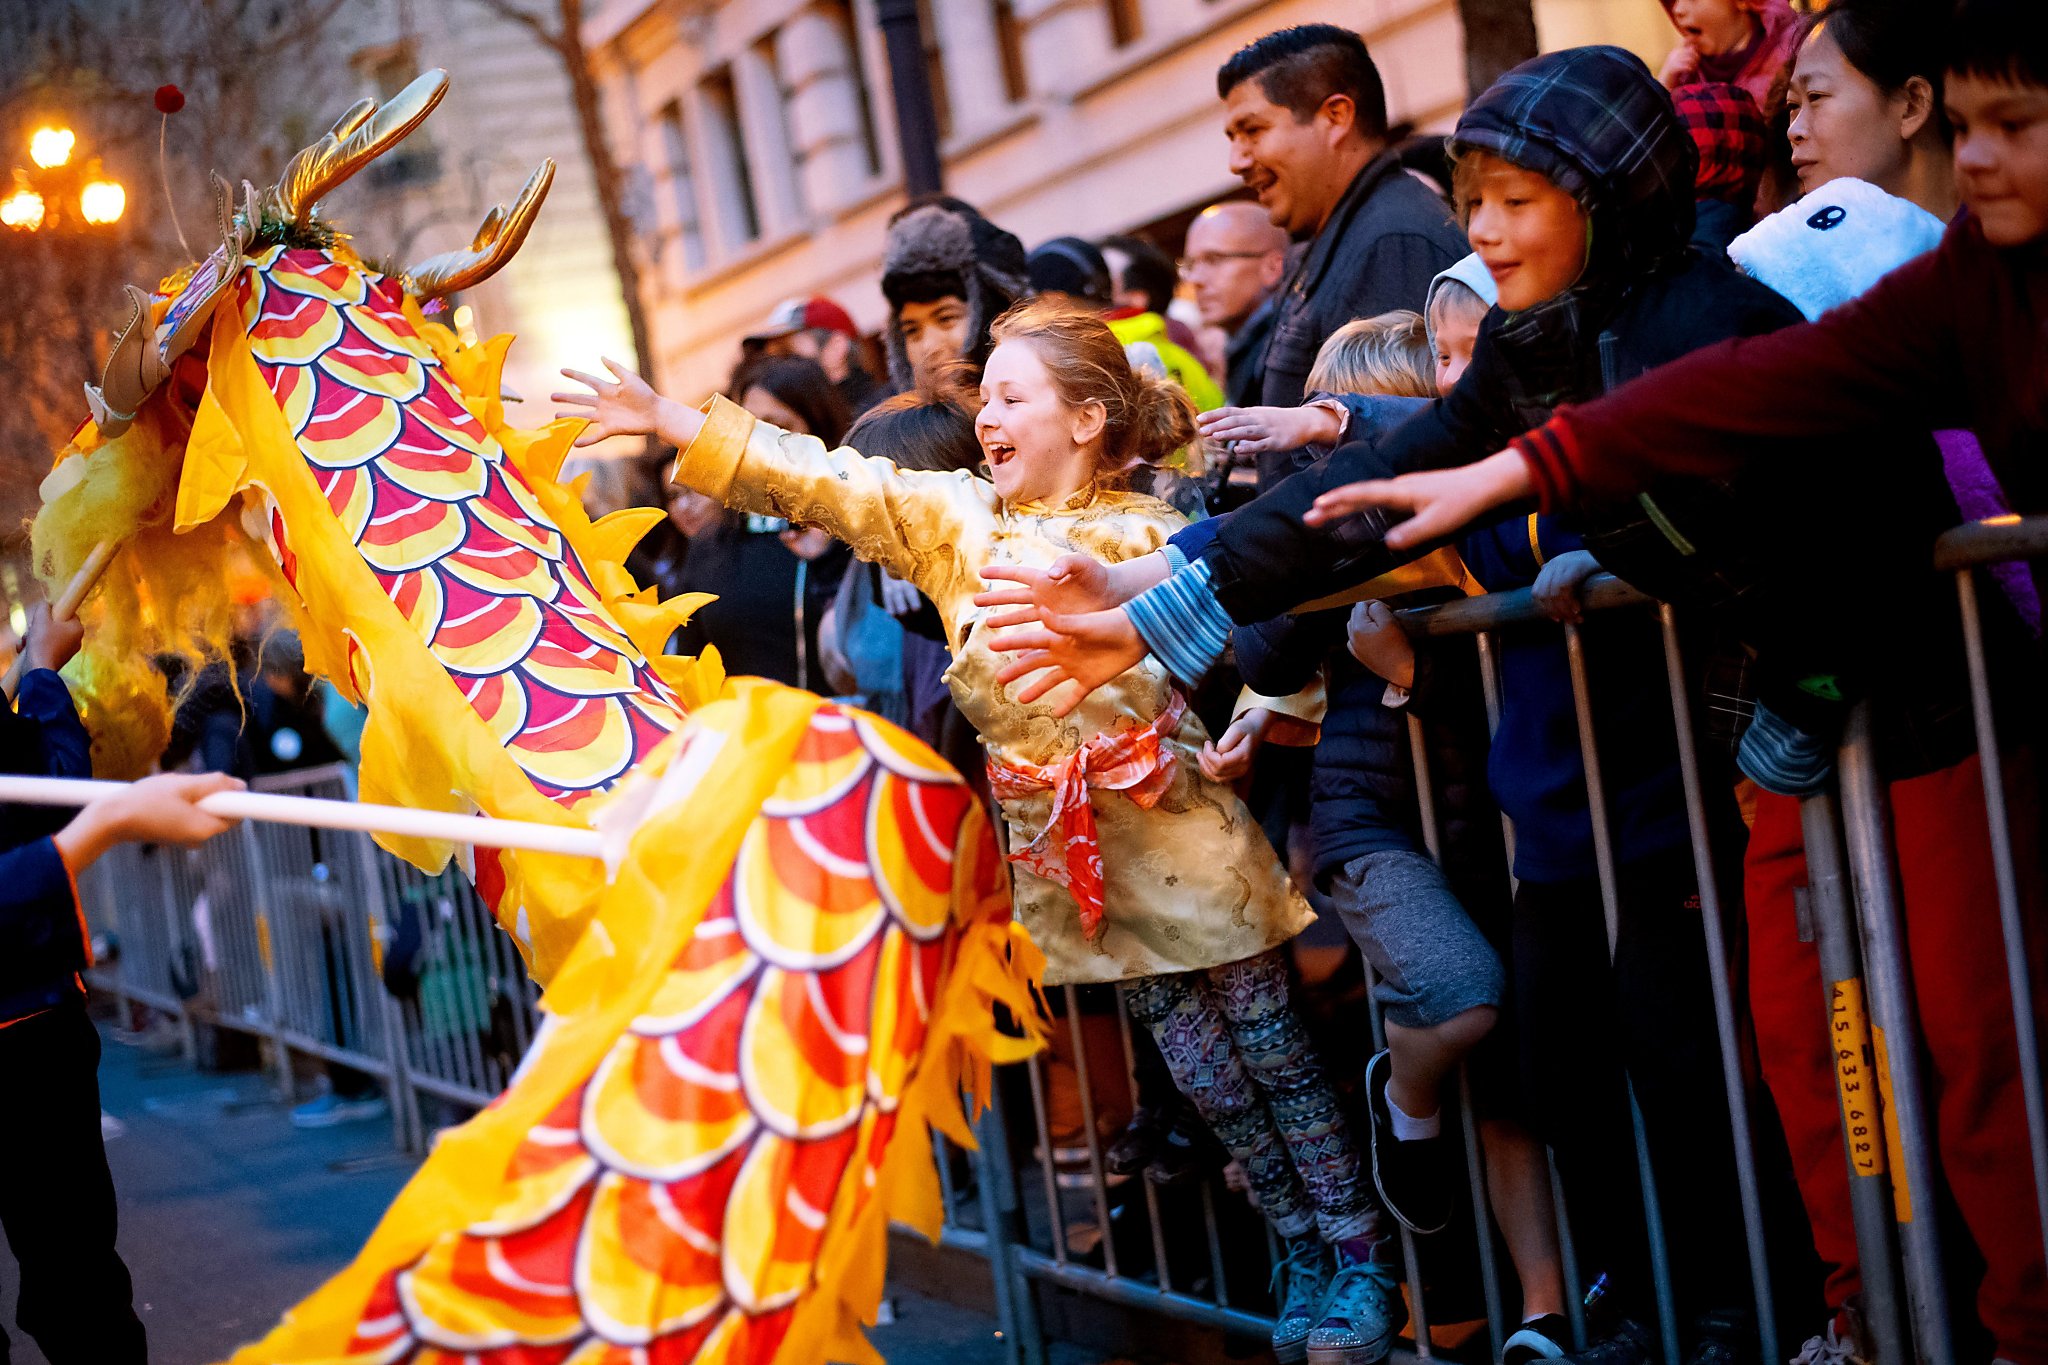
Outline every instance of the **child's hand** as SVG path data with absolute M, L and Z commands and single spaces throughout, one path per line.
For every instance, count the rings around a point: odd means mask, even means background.
M 1584 613 L 1581 590 L 1585 581 L 1601 568 L 1590 552 L 1579 550 L 1557 555 L 1544 565 L 1532 587 L 1532 597 L 1537 608 L 1552 620 L 1564 623 L 1578 624 L 1583 622 Z
M 982 569 L 982 578 L 997 583 L 1012 583 L 1015 587 L 993 586 L 973 598 L 976 606 L 1015 608 L 991 615 L 984 623 L 993 628 L 1039 623 L 1047 614 L 1078 615 L 1112 610 L 1167 577 L 1168 566 L 1164 556 L 1154 552 L 1113 566 L 1082 554 L 1064 554 L 1046 569 L 1010 564 L 991 564 Z
M 890 616 L 899 618 L 912 615 L 919 610 L 924 599 L 917 588 L 886 571 L 881 571 L 880 582 L 882 606 Z
M 1303 517 L 1308 525 L 1322 527 L 1372 507 L 1411 511 L 1413 515 L 1387 531 L 1384 544 L 1397 551 L 1451 536 L 1491 509 L 1531 496 L 1533 485 L 1527 464 L 1517 452 L 1507 449 L 1474 464 L 1448 470 L 1411 473 L 1388 480 L 1372 480 L 1345 485 L 1322 494 Z
M 999 686 L 1036 674 L 1015 696 L 1019 704 L 1029 704 L 1059 687 L 1063 693 L 1053 704 L 1054 715 L 1067 716 L 1093 691 L 1140 663 L 1149 651 L 1125 612 L 1121 608 L 1078 615 L 1044 614 L 1039 625 L 1021 626 L 991 640 L 992 651 L 1020 655 L 995 676 Z
M 777 534 L 782 546 L 805 561 L 815 561 L 831 547 L 833 539 L 829 532 L 817 527 L 792 525 Z
M 53 838 L 62 858 L 75 874 L 112 846 L 127 840 L 190 845 L 201 843 L 234 826 L 238 821 L 210 814 L 199 808 L 198 802 L 216 793 L 245 790 L 245 783 L 226 774 L 161 774 L 134 782 L 87 805 Z
M 1394 612 L 1381 600 L 1365 600 L 1354 606 L 1347 625 L 1347 642 L 1350 653 L 1360 664 L 1385 681 L 1404 689 L 1412 689 L 1415 669 L 1415 650 Z
M 1668 55 L 1658 73 L 1658 80 L 1669 90 L 1675 90 L 1683 86 L 1699 80 L 1699 55 L 1689 42 L 1681 42 Z
M 1223 784 L 1234 782 L 1249 772 L 1257 752 L 1274 718 L 1274 713 L 1263 708 L 1255 708 L 1246 712 L 1231 723 L 1219 738 L 1204 744 L 1198 755 L 1198 765 L 1203 774 L 1212 781 Z
M 1206 441 L 1229 442 L 1232 456 L 1256 455 L 1262 453 L 1294 450 L 1310 444 L 1335 444 L 1342 436 L 1341 418 L 1326 408 L 1317 406 L 1287 407 L 1258 406 L 1241 408 L 1225 407 L 1198 416 L 1198 431 Z
M 55 620 L 46 602 L 33 608 L 29 616 L 25 639 L 22 649 L 24 670 L 59 669 L 75 655 L 82 641 L 84 627 L 75 619 Z
M 678 407 L 659 396 L 645 380 L 621 363 L 606 357 L 603 362 L 618 382 L 612 382 L 567 367 L 559 372 L 566 378 L 589 387 L 590 393 L 556 392 L 551 398 L 564 409 L 556 417 L 586 419 L 590 425 L 574 444 L 580 448 L 615 435 L 645 435 L 664 431 L 665 421 L 673 421 L 678 415 L 668 410 Z M 694 438 L 702 416 L 684 408 L 699 420 L 694 424 L 686 423 L 689 437 Z M 671 437 L 671 443 L 685 446 L 688 441 L 675 442 Z

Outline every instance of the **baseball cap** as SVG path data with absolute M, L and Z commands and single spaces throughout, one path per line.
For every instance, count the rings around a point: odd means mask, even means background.
M 848 313 L 834 301 L 823 296 L 790 298 L 777 305 L 763 324 L 748 335 L 746 341 L 755 343 L 778 339 L 805 330 L 817 329 L 833 331 L 856 338 L 861 334 Z

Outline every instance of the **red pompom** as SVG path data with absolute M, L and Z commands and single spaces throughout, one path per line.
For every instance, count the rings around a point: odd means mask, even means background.
M 154 97 L 155 108 L 161 113 L 167 116 L 178 112 L 185 106 L 185 98 L 181 90 L 174 84 L 166 84 L 157 88 Z

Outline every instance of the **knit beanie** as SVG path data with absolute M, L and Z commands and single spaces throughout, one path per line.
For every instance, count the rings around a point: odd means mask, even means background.
M 914 378 L 902 337 L 899 313 L 906 302 L 930 302 L 950 294 L 962 298 L 968 306 L 970 343 L 965 357 L 978 365 L 986 359 L 989 327 L 998 315 L 1028 292 L 1026 256 L 1019 238 L 988 221 L 970 205 L 949 196 L 937 195 L 918 199 L 896 214 L 886 229 L 881 287 L 892 308 L 885 339 L 891 381 L 900 392 L 913 388 Z
M 1734 239 L 1727 251 L 1737 267 L 1793 302 L 1809 320 L 1865 292 L 1887 273 L 1938 245 L 1945 229 L 1940 219 L 1916 205 L 1860 180 L 1845 177 L 1828 182 Z
M 1732 84 L 1707 82 L 1683 86 L 1672 94 L 1674 108 L 1700 153 L 1695 186 L 1695 198 L 1728 201 L 1748 211 L 1753 205 L 1768 157 L 1766 124 L 1755 102 L 1743 88 Z
M 1061 293 L 1083 302 L 1105 307 L 1112 301 L 1112 281 L 1106 261 L 1097 247 L 1080 237 L 1064 236 L 1052 239 L 1033 249 L 1028 258 L 1029 281 L 1033 293 Z

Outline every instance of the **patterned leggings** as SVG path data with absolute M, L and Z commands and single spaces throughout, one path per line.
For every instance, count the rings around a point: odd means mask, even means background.
M 1242 1167 L 1265 1215 L 1281 1235 L 1293 1237 L 1315 1230 L 1328 1242 L 1376 1235 L 1379 1215 L 1358 1152 L 1306 1032 L 1291 1004 L 1288 973 L 1277 948 L 1249 959 L 1200 971 L 1157 976 L 1130 982 L 1125 986 L 1128 1011 L 1153 1034 L 1178 1087 Z

